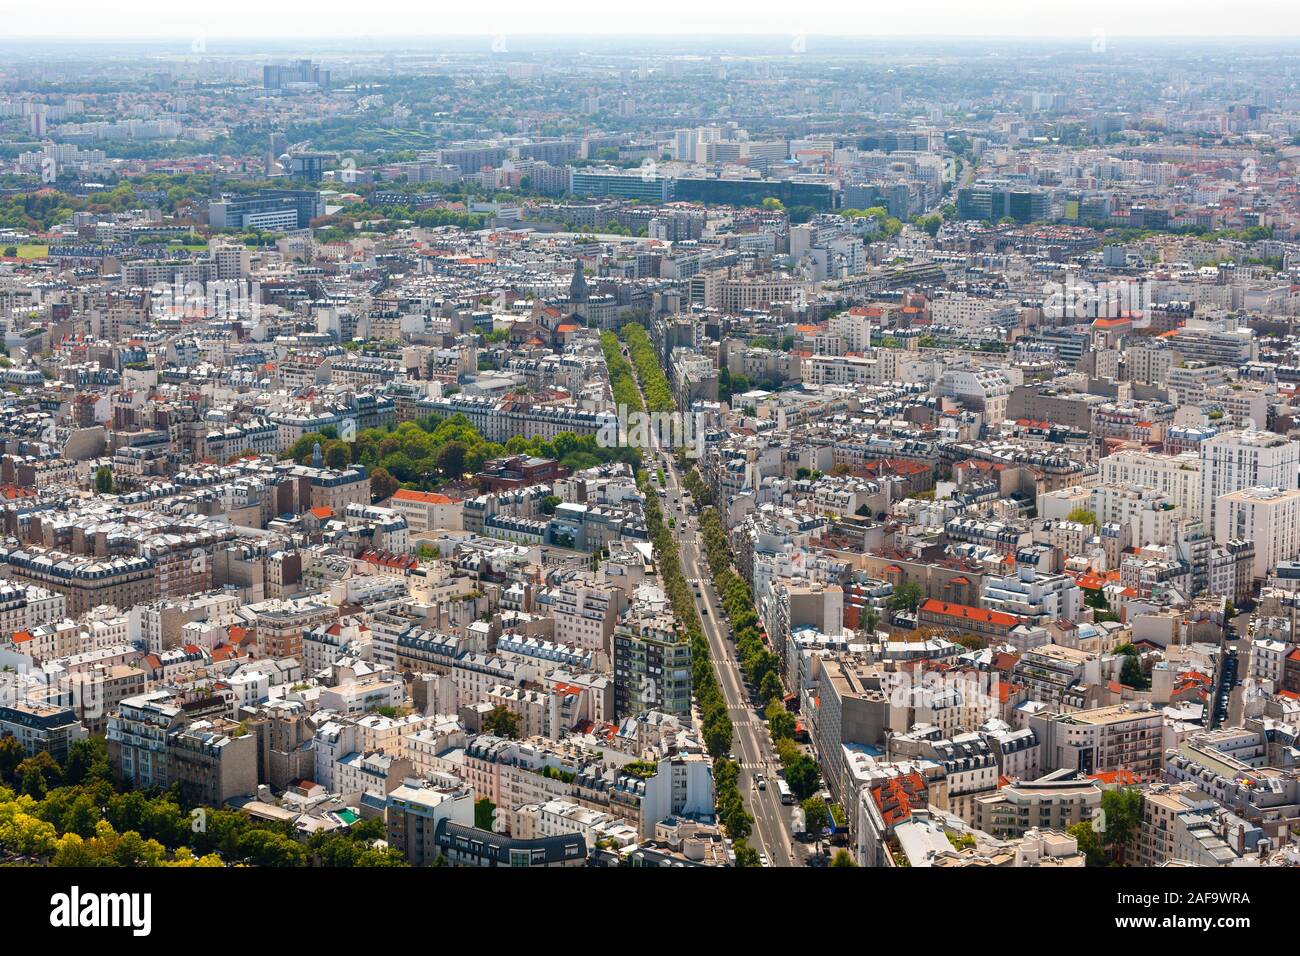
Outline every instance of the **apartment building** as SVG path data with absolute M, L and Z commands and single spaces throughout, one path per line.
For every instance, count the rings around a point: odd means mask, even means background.
M 1045 644 L 1025 651 L 1014 664 L 1011 677 L 1018 684 L 1026 688 L 1030 699 L 1048 704 L 1062 711 L 1082 708 L 1085 700 L 1080 685 L 1097 683 L 1100 679 L 1100 665 L 1094 656 L 1080 649 L 1054 644 Z
M 985 580 L 981 603 L 990 611 L 1020 618 L 1026 623 L 1043 624 L 1060 619 L 1071 621 L 1077 619 L 1082 602 L 1080 589 L 1072 577 L 1063 574 L 1039 572 L 1032 564 L 1021 562 L 1014 573 L 1001 577 L 990 577 Z
M 926 599 L 918 609 L 918 627 L 935 627 L 961 635 L 973 635 L 988 643 L 1005 643 L 1012 630 L 1024 623 L 1023 618 L 997 610 L 951 603 L 937 599 Z
M 690 712 L 692 679 L 690 645 L 677 634 L 674 620 L 668 615 L 636 616 L 629 614 L 627 619 L 619 624 L 613 636 L 614 705 L 616 718 L 636 715 L 648 709 L 682 716 Z
M 183 711 L 171 691 L 155 691 L 121 701 L 117 712 L 109 716 L 106 733 L 109 761 L 117 780 L 131 788 L 166 787 L 170 781 L 167 754 L 167 738 L 169 733 L 183 722 Z
M 258 784 L 258 756 L 257 739 L 234 721 L 217 719 L 197 721 L 170 731 L 166 737 L 167 777 L 169 785 L 179 785 L 184 799 L 191 803 L 219 807 L 232 798 L 254 794 Z
M 1045 770 L 1065 769 L 1090 774 L 1121 770 L 1130 771 L 1140 778 L 1151 778 L 1161 770 L 1163 763 L 1163 713 L 1140 703 L 1124 703 L 1059 714 L 1030 717 L 1030 727 L 1038 734 L 1043 746 L 1043 765 Z
M 445 820 L 471 828 L 474 822 L 474 795 L 472 791 L 461 789 L 439 789 L 425 782 L 410 780 L 390 789 L 385 798 L 385 814 L 388 845 L 403 855 L 412 866 L 432 865 L 439 856 L 447 857 L 446 850 L 438 845 L 436 836 L 438 828 Z
M 156 563 L 147 558 L 136 556 L 91 557 L 31 546 L 24 549 L 0 549 L 0 563 L 5 565 L 12 579 L 34 585 L 63 595 L 66 600 L 66 613 L 77 616 L 105 604 L 127 609 L 150 601 L 160 596 L 160 580 Z
M 435 841 L 440 853 L 454 866 L 497 867 L 580 867 L 586 865 L 588 849 L 584 837 L 576 833 L 525 840 L 491 832 L 443 819 L 436 826 Z
M 1220 806 L 1214 799 L 1189 782 L 1174 784 L 1159 784 L 1143 792 L 1142 816 L 1135 840 L 1134 866 L 1154 867 L 1174 863 L 1205 867 L 1241 865 L 1270 845 L 1262 828 L 1248 822 Z
M 68 707 L 35 703 L 15 702 L 7 705 L 0 705 L 0 737 L 13 736 L 22 746 L 24 754 L 30 757 L 40 752 L 47 752 L 62 765 L 66 763 L 69 745 L 87 736 L 86 728 L 81 724 L 72 708 Z
M 297 700 L 264 704 L 249 716 L 247 709 L 240 712 L 245 726 L 258 740 L 258 781 L 269 784 L 274 790 L 282 791 L 301 779 L 315 779 L 315 757 L 312 747 L 314 727 L 307 714 L 305 705 Z
M 612 650 L 612 638 L 617 620 L 626 606 L 626 596 L 621 589 L 612 584 L 598 582 L 586 576 L 576 576 L 562 582 L 546 593 L 542 600 L 555 621 L 554 640 L 558 643 L 574 645 L 609 655 Z
M 320 696 L 320 706 L 347 715 L 358 715 L 380 708 L 393 708 L 400 707 L 405 698 L 404 683 L 400 676 L 383 673 L 347 674 L 336 684 L 323 690 Z
M 1009 399 L 1014 388 L 1020 384 L 1021 373 L 990 369 L 952 369 L 945 371 L 940 383 L 940 394 L 945 397 L 956 399 L 969 409 L 980 414 L 985 427 L 1004 421 L 1007 417 Z
M 410 760 L 398 754 L 375 751 L 350 753 L 336 762 L 334 780 L 335 789 L 345 797 L 358 794 L 367 794 L 382 798 L 401 785 L 403 781 L 413 774 L 413 767 Z
M 1212 528 L 1218 529 L 1216 503 L 1221 496 L 1245 489 L 1263 487 L 1289 491 L 1300 485 L 1300 444 L 1277 434 L 1249 429 L 1217 434 L 1200 443 L 1201 479 L 1201 518 Z
M 71 699 L 71 705 L 78 719 L 90 734 L 101 734 L 106 732 L 110 715 L 118 710 L 124 700 L 144 694 L 147 683 L 147 674 L 143 669 L 126 664 L 95 665 L 87 670 L 73 671 L 65 676 Z
M 462 530 L 463 500 L 434 492 L 424 492 L 407 489 L 400 489 L 384 504 L 405 517 L 411 532 L 416 533 L 437 530 Z
M 273 599 L 243 607 L 241 613 L 256 634 L 257 657 L 294 657 L 301 660 L 304 633 L 314 628 L 336 622 L 339 616 L 339 609 L 329 604 L 321 597 L 305 597 L 298 599 Z
M 573 791 L 577 768 L 572 756 L 524 742 L 509 741 L 489 735 L 480 734 L 469 741 L 464 756 L 464 780 L 477 797 L 490 799 L 496 806 L 511 810 L 524 804 L 544 802 L 553 798 L 569 796 Z
M 1098 783 L 1067 771 L 1058 771 L 1036 780 L 1005 784 L 994 794 L 981 796 L 976 799 L 974 824 L 976 828 L 999 838 L 1019 837 L 1036 827 L 1064 830 L 1073 825 L 1091 821 L 1100 809 L 1102 789 Z
M 39 586 L 5 583 L 0 585 L 0 641 L 17 632 L 29 631 L 43 624 L 60 620 L 66 615 L 66 599 L 64 595 Z
M 662 821 L 675 817 L 710 823 L 714 822 L 715 795 L 711 760 L 706 754 L 676 754 L 655 761 L 653 770 L 629 764 L 613 773 L 613 781 L 603 788 L 609 810 L 637 827 L 643 839 L 651 838 Z
M 850 797 L 845 782 L 849 771 L 843 764 L 844 745 L 854 743 L 878 746 L 883 745 L 889 724 L 889 703 L 882 670 L 850 658 L 830 657 L 821 659 L 814 690 L 805 689 L 804 698 L 809 704 L 803 711 L 810 719 L 817 752 L 822 756 L 827 787 L 837 800 Z
M 1274 487 L 1252 487 L 1221 495 L 1216 501 L 1214 536 L 1216 543 L 1225 544 L 1231 541 L 1249 541 L 1254 543 L 1254 556 L 1250 571 L 1254 580 L 1263 581 L 1280 563 L 1300 556 L 1300 488 L 1283 489 Z
M 803 282 L 785 273 L 742 273 L 729 270 L 712 270 L 698 273 L 690 278 L 690 296 L 693 304 L 707 308 L 715 308 L 727 313 L 734 313 L 766 307 L 773 303 L 792 303 L 803 290 Z

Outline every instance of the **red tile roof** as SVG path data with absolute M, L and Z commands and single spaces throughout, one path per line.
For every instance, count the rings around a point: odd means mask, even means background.
M 925 801 L 926 783 L 920 774 L 914 772 L 887 779 L 881 786 L 872 789 L 871 794 L 881 812 L 885 825 L 889 828 L 911 816 L 912 802 L 923 805 Z
M 443 494 L 432 492 L 426 492 L 407 489 L 400 489 L 392 495 L 393 500 L 419 502 L 429 504 L 451 504 L 458 503 L 461 499 L 455 499 Z
M 1111 785 L 1128 786 L 1135 785 L 1141 782 L 1139 777 L 1130 769 L 1117 769 L 1109 771 L 1103 771 L 1089 775 L 1089 779 L 1093 779 L 1104 785 Z
M 920 608 L 920 612 L 992 624 L 1005 627 L 1013 627 L 1021 623 L 1021 619 L 1013 615 L 981 608 L 945 602 L 937 599 L 928 599 Z

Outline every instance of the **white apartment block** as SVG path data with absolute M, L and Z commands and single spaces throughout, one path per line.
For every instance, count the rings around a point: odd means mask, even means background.
M 1210 527 L 1219 528 L 1215 516 L 1216 501 L 1223 495 L 1249 488 L 1265 487 L 1286 490 L 1295 489 L 1300 481 L 1300 443 L 1293 442 L 1281 435 L 1253 430 L 1224 432 L 1205 440 L 1200 447 L 1201 469 L 1201 517 Z
M 996 317 L 1014 308 L 1016 304 L 1012 301 L 961 295 L 940 296 L 931 301 L 929 305 L 931 321 L 933 325 L 948 326 L 980 327 L 992 324 Z
M 1198 405 L 1204 402 L 1209 392 L 1226 382 L 1226 371 L 1224 366 L 1193 362 L 1176 366 L 1169 371 L 1167 383 L 1169 388 L 1175 392 L 1178 403 L 1182 405 Z
M 385 504 L 406 518 L 410 531 L 418 533 L 433 530 L 462 530 L 463 501 L 442 494 L 405 489 L 399 489 Z
M 989 576 L 984 582 L 981 603 L 987 609 L 1028 618 L 1031 622 L 1043 624 L 1057 619 L 1074 620 L 1078 617 L 1082 593 L 1072 577 L 1062 574 L 1041 574 L 1030 565 L 1021 565 L 1015 573 L 999 577 Z
M 1171 503 L 1182 510 L 1182 516 L 1194 518 L 1201 516 L 1201 460 L 1195 452 L 1170 455 L 1133 450 L 1123 450 L 1099 459 L 1100 484 L 1121 488 L 1141 488 L 1150 489 L 1166 495 Z
M 872 328 L 881 321 L 879 316 L 864 314 L 859 310 L 850 310 L 831 317 L 828 321 L 828 328 L 831 334 L 839 336 L 848 352 L 868 352 L 871 347 L 870 339 Z
M 422 728 L 406 735 L 402 742 L 404 756 L 411 761 L 414 772 L 418 775 L 427 778 L 432 778 L 439 774 L 457 772 L 459 764 L 450 758 L 465 746 L 467 739 L 465 729 L 458 719 L 444 714 L 428 719 Z
M 0 588 L 0 639 L 7 639 L 17 632 L 29 631 L 43 624 L 61 620 L 66 614 L 66 599 L 64 595 L 38 586 L 17 584 L 6 582 Z
M 1271 681 L 1274 688 L 1280 687 L 1284 669 L 1284 662 L 1288 654 L 1294 649 L 1294 645 L 1288 642 L 1266 638 L 1257 638 L 1252 642 L 1250 658 L 1250 677 L 1260 681 Z
M 560 836 L 572 833 L 581 833 L 590 845 L 600 840 L 612 840 L 621 847 L 639 841 L 639 832 L 621 818 L 602 811 L 583 806 L 569 800 L 556 799 L 540 804 L 526 804 L 515 809 L 511 818 L 511 834 L 518 839 L 531 839 Z
M 820 387 L 829 386 L 857 386 L 878 385 L 882 380 L 880 364 L 877 359 L 853 355 L 815 355 L 806 359 L 803 364 L 803 380 L 812 385 Z
M 1093 489 L 1093 511 L 1101 525 L 1116 524 L 1129 526 L 1131 543 L 1144 545 L 1168 545 L 1173 543 L 1176 524 L 1185 517 L 1183 510 L 1175 505 L 1164 493 L 1143 487 L 1106 484 Z
M 361 714 L 379 707 L 400 707 L 404 699 L 404 686 L 401 678 L 393 678 L 378 674 L 370 674 L 355 680 L 349 680 L 323 691 L 320 698 L 321 707 L 347 714 Z
M 1232 492 L 1219 497 L 1216 503 L 1214 534 L 1216 543 L 1223 544 L 1230 540 L 1254 541 L 1255 553 L 1251 576 L 1262 581 L 1279 563 L 1300 556 L 1300 489 L 1282 489 L 1267 487 L 1254 487 Z
M 553 593 L 554 603 L 550 605 L 555 623 L 555 642 L 609 653 L 615 624 L 625 600 L 623 592 L 613 585 L 595 583 L 576 578 L 558 586 Z
M 1043 770 L 1068 769 L 1090 774 L 1113 770 L 1131 770 L 1140 777 L 1152 778 L 1159 773 L 1163 765 L 1163 714 L 1144 705 L 1126 703 L 1050 716 L 1030 718 L 1030 724 L 1043 742 Z
M 950 369 L 945 371 L 940 383 L 940 394 L 945 397 L 958 399 L 981 413 L 985 425 L 1005 421 L 1009 397 L 1014 387 L 1022 383 L 1023 375 L 1018 370 L 984 369 Z

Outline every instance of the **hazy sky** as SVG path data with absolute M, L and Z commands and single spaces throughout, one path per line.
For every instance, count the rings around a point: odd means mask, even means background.
M 1141 36 L 1145 37 L 1300 36 L 1300 0 L 933 0 L 822 0 L 813 4 L 781 0 L 492 0 L 486 3 L 459 3 L 454 0 L 393 0 L 375 5 L 339 0 L 284 3 L 264 0 L 224 0 L 208 4 L 180 3 L 175 0 L 126 0 L 117 4 L 95 0 L 67 0 L 54 4 L 0 0 L 0 38 L 250 38 L 348 36 L 390 36 L 568 34 L 746 34 L 865 36 L 1034 36 L 1072 38 Z

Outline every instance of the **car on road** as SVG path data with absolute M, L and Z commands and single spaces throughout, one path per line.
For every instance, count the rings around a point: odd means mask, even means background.
M 760 865 L 763 867 L 771 867 L 771 863 L 765 853 L 760 853 L 759 855 Z
M 758 790 L 767 790 L 767 781 L 765 777 L 761 772 L 755 776 L 755 785 Z

